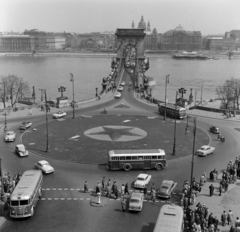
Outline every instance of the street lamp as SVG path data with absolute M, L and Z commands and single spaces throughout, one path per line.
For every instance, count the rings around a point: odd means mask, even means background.
M 7 128 L 7 112 L 4 113 L 5 118 L 4 127 L 4 131 L 5 131 L 9 130 Z
M 48 108 L 47 101 L 47 97 L 46 88 L 45 90 L 45 101 L 46 115 L 46 152 L 50 151 L 49 150 L 49 141 L 48 126 Z
M 70 81 L 72 82 L 73 96 L 73 106 L 72 104 L 73 110 L 73 120 L 75 117 L 75 105 L 74 92 L 74 75 L 71 73 L 70 72 L 71 77 Z
M 169 78 L 170 74 L 168 74 L 167 76 L 166 74 L 165 85 L 165 107 L 164 116 L 164 120 L 166 120 L 166 105 L 167 91 L 167 83 L 169 83 Z
M 185 130 L 186 132 L 190 129 L 188 123 L 188 119 L 193 119 L 193 125 L 194 125 L 193 129 L 190 130 L 193 132 L 193 140 L 192 155 L 191 170 L 190 188 L 190 198 L 192 195 L 192 183 L 193 177 L 194 161 L 195 146 L 196 130 L 196 117 L 188 116 L 187 117 L 187 121 L 186 130 Z
M 176 91 L 175 106 L 175 115 L 174 130 L 174 138 L 173 147 L 173 151 L 172 155 L 175 155 L 176 147 L 176 118 L 177 112 L 176 114 L 177 110 L 177 101 L 178 91 Z

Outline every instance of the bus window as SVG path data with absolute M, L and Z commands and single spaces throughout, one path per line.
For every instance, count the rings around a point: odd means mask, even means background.
M 112 157 L 111 159 L 115 161 L 120 159 L 118 158 L 120 157 Z
M 28 200 L 21 200 L 20 203 L 20 205 L 28 205 L 29 204 Z
M 125 160 L 125 157 L 120 157 L 120 160 Z
M 157 159 L 157 156 L 152 156 L 152 159 Z
M 144 160 L 150 160 L 151 158 L 151 156 L 144 156 Z
M 126 159 L 127 160 L 131 160 L 131 156 L 127 156 Z
M 139 158 L 136 156 L 132 156 L 132 160 L 137 160 Z
M 143 156 L 138 156 L 138 160 L 143 160 Z
M 158 159 L 161 160 L 163 159 L 163 156 L 158 156 Z
M 11 206 L 18 206 L 19 205 L 19 201 L 11 201 Z

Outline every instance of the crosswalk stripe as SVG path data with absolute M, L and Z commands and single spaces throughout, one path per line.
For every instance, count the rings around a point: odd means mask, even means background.
M 88 200 L 92 200 L 89 198 L 85 199 Z
M 60 198 L 60 200 L 65 200 L 65 198 Z
M 74 188 L 70 188 L 70 190 L 76 190 Z
M 80 200 L 84 200 L 84 198 L 80 198 Z
M 45 198 L 41 198 L 41 200 L 45 200 Z
M 58 200 L 58 198 L 54 198 L 54 200 Z
M 50 188 L 45 189 L 48 190 L 50 190 Z
M 42 188 L 42 190 L 45 190 L 45 188 Z
M 68 188 L 64 188 L 64 190 L 68 190 Z
M 54 190 L 56 190 L 56 188 L 51 189 Z
M 58 190 L 62 190 L 62 188 L 58 188 Z
M 78 200 L 78 198 L 73 198 L 73 200 Z
M 48 198 L 48 200 L 52 200 L 52 198 Z
M 81 189 L 75 189 L 78 191 L 83 190 Z

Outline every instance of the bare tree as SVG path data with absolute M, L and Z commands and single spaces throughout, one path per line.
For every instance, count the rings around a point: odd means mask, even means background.
M 3 101 L 4 107 L 5 109 L 6 105 L 6 102 L 8 99 L 9 98 L 11 102 L 11 105 L 13 108 L 16 103 L 17 103 L 18 99 L 23 97 L 29 95 L 30 91 L 29 87 L 28 82 L 24 81 L 23 79 L 18 77 L 14 75 L 9 75 L 5 77 L 3 77 L 1 78 L 0 85 L 1 86 L 0 89 L 1 100 Z

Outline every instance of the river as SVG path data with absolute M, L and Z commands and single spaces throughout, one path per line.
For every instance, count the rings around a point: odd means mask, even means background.
M 3 76 L 13 74 L 26 80 L 31 87 L 35 85 L 36 97 L 40 100 L 40 93 L 39 89 L 47 89 L 48 99 L 52 100 L 59 96 L 58 87 L 63 86 L 67 87 L 64 95 L 72 99 L 72 84 L 70 81 L 70 73 L 74 74 L 75 86 L 75 100 L 80 101 L 94 98 L 96 92 L 95 88 L 101 89 L 102 78 L 108 76 L 111 70 L 111 60 L 112 54 L 105 56 L 89 56 L 85 57 L 61 56 L 0 56 L 0 62 L 1 68 L 0 75 Z M 217 98 L 215 91 L 216 87 L 230 77 L 240 78 L 240 59 L 198 60 L 177 60 L 173 59 L 168 55 L 162 55 L 148 54 L 150 61 L 150 68 L 146 73 L 147 76 L 154 77 L 156 81 L 156 85 L 152 91 L 152 96 L 163 101 L 165 94 L 165 79 L 166 75 L 170 74 L 170 81 L 167 88 L 167 97 L 169 101 L 174 101 L 176 91 L 183 86 L 187 91 L 185 98 L 189 98 L 190 88 L 193 88 L 193 96 L 195 96 L 195 90 L 197 90 L 197 99 L 200 99 L 202 82 L 203 84 L 203 99 Z

